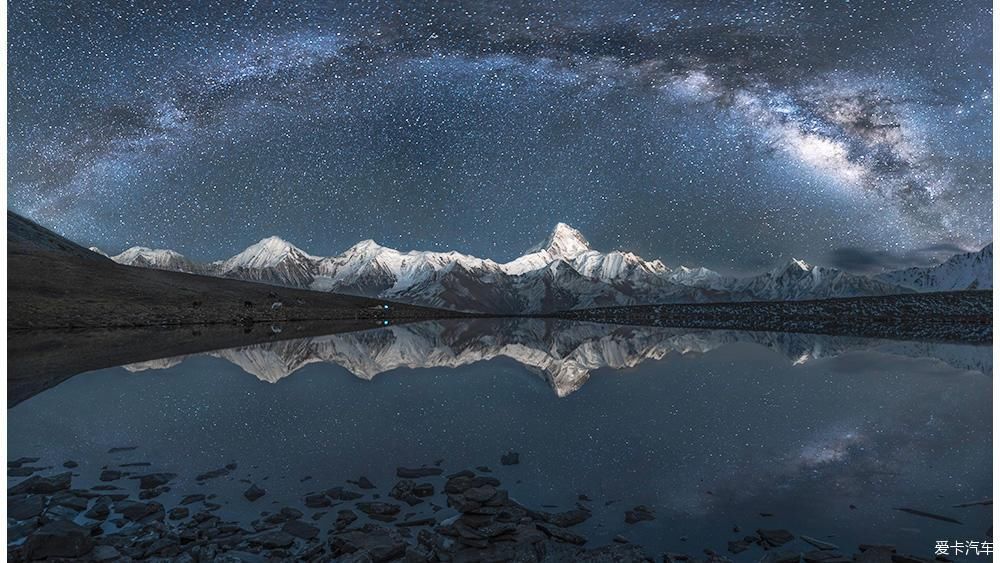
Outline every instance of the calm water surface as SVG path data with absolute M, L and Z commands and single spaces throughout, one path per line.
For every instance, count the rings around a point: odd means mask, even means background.
M 597 546 L 619 534 L 646 547 L 648 552 L 726 550 L 726 542 L 761 528 L 780 528 L 824 539 L 853 552 L 858 543 L 894 543 L 903 551 L 931 557 L 935 540 L 986 540 L 991 527 L 990 506 L 953 507 L 991 497 L 991 348 L 783 334 L 624 327 L 531 320 L 518 322 L 454 321 L 400 326 L 147 362 L 79 375 L 8 410 L 8 457 L 41 456 L 40 466 L 79 461 L 75 486 L 94 484 L 103 466 L 148 461 L 154 470 L 178 473 L 171 491 L 157 499 L 170 509 L 186 493 L 218 493 L 224 517 L 249 521 L 282 505 L 300 506 L 305 493 L 341 485 L 364 474 L 385 494 L 396 480 L 395 467 L 440 464 L 447 472 L 488 465 L 519 502 L 532 507 L 573 508 L 584 493 L 595 516 L 575 529 Z M 627 526 L 623 511 L 641 503 L 656 509 L 657 520 Z M 194 476 L 234 461 L 239 465 L 234 474 L 199 485 Z M 267 489 L 267 495 L 253 504 L 240 496 L 251 481 Z M 897 511 L 902 506 L 958 519 L 956 524 Z M 502 467 L 499 457 L 510 450 L 520 453 L 520 464 Z M 110 448 L 138 445 L 138 449 L 110 454 Z

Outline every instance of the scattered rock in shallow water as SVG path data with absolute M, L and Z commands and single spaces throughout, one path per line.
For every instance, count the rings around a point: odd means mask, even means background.
M 364 495 L 353 491 L 347 490 L 342 487 L 335 487 L 325 491 L 326 496 L 333 500 L 348 501 L 359 499 Z
M 655 511 L 652 509 L 644 505 L 638 505 L 625 513 L 625 522 L 628 524 L 634 524 L 643 521 L 650 521 L 655 520 Z
M 90 555 L 93 560 L 98 562 L 107 561 L 113 561 L 121 558 L 121 553 L 114 546 L 108 545 L 100 545 L 95 547 L 94 547 Z
M 181 505 L 188 505 L 197 502 L 205 501 L 206 497 L 204 494 L 191 494 L 193 495 L 188 495 L 184 497 L 180 502 Z
M 613 541 L 620 544 L 625 544 L 630 543 L 628 539 L 621 535 L 617 535 L 613 537 Z
M 172 479 L 176 477 L 176 474 L 170 473 L 152 473 L 136 477 L 139 481 L 140 489 L 153 489 L 169 483 Z
M 141 500 L 146 500 L 150 499 L 155 498 L 166 492 L 171 489 L 168 487 L 159 487 L 154 489 L 145 489 L 139 491 L 138 496 Z
M 795 539 L 795 536 L 786 530 L 782 529 L 758 529 L 756 532 L 760 538 L 762 544 L 766 547 L 779 547 Z
M 397 467 L 396 473 L 397 477 L 404 479 L 414 479 L 440 475 L 444 472 L 440 467 L 431 467 L 411 468 Z
M 29 536 L 25 545 L 25 555 L 30 559 L 61 558 L 79 558 L 90 552 L 93 546 L 90 530 L 67 520 L 57 520 L 44 525 Z
M 853 559 L 830 551 L 815 550 L 808 552 L 802 554 L 802 560 L 808 563 L 852 563 Z M 925 560 L 905 561 L 897 561 L 893 560 L 893 563 L 925 563 Z
M 84 515 L 87 518 L 95 520 L 104 520 L 109 516 L 111 507 L 111 500 L 107 497 L 100 497 L 95 503 Z
M 585 537 L 575 534 L 557 526 L 541 523 L 536 523 L 536 527 L 548 536 L 558 541 L 578 545 L 582 545 L 587 542 Z
M 339 531 L 344 529 L 351 525 L 358 517 L 353 511 L 347 510 L 339 510 L 335 523 L 335 529 Z
M 317 537 L 319 533 L 319 529 L 316 527 L 296 519 L 287 521 L 282 527 L 282 531 L 298 538 L 308 540 Z
M 305 497 L 304 502 L 307 508 L 319 508 L 328 507 L 332 505 L 330 498 L 323 494 L 313 494 Z
M 189 516 L 189 509 L 185 507 L 175 507 L 169 511 L 167 517 L 171 520 L 178 520 L 183 519 Z
M 63 462 L 63 467 L 72 469 L 78 467 L 78 463 L 74 461 L 70 460 Z
M 130 500 L 124 500 L 114 503 L 114 511 L 121 514 L 128 520 L 143 523 L 147 523 L 155 521 L 163 521 L 165 514 L 163 505 L 157 502 L 144 503 Z
M 501 464 L 506 466 L 519 464 L 519 453 L 511 451 L 501 457 Z
M 728 542 L 727 548 L 729 552 L 733 554 L 738 554 L 743 552 L 750 548 L 751 545 L 752 544 L 744 540 L 732 540 Z
M 835 550 L 839 549 L 837 545 L 804 535 L 799 535 L 800 539 L 822 551 L 828 551 Z
M 47 477 L 35 475 L 16 484 L 8 489 L 8 496 L 28 493 L 33 494 L 51 494 L 63 490 L 69 489 L 72 481 L 72 476 L 70 472 L 63 473 Z
M 582 508 L 575 509 L 556 513 L 542 513 L 541 516 L 547 522 L 563 528 L 572 527 L 585 521 L 591 517 L 591 512 Z
M 423 501 L 416 492 L 418 486 L 414 481 L 407 479 L 403 479 L 396 483 L 390 492 L 389 496 L 406 503 L 411 506 L 422 503 Z M 422 496 L 430 496 L 422 493 L 427 492 L 425 487 L 421 489 Z M 433 487 L 431 484 L 430 489 L 433 495 Z
M 372 517 L 376 516 L 395 517 L 400 511 L 400 507 L 397 505 L 389 503 L 377 502 L 363 502 L 356 505 L 357 509 Z
M 332 536 L 329 541 L 332 555 L 338 558 L 349 554 L 358 561 L 368 560 L 377 562 L 388 561 L 402 557 L 406 552 L 407 544 L 398 530 L 371 525 L 367 525 L 360 529 L 340 532 Z
M 243 496 L 251 502 L 253 502 L 264 496 L 266 494 L 266 490 L 254 484 L 244 491 Z
M 25 477 L 42 470 L 49 469 L 49 467 L 21 466 L 8 469 L 8 477 Z
M 347 481 L 350 483 L 355 485 L 359 488 L 365 490 L 369 490 L 377 487 L 365 476 L 361 476 L 358 480 L 354 481 Z
M 237 468 L 237 464 L 231 463 L 222 468 L 205 472 L 196 476 L 196 481 L 203 481 L 220 477 L 227 475 Z
M 12 518 L 16 520 L 27 520 L 39 516 L 44 509 L 46 502 L 45 496 L 41 495 L 15 495 L 7 497 L 7 512 L 8 518 Z
M 118 480 L 122 478 L 123 472 L 116 470 L 103 470 L 99 476 L 99 480 L 103 482 L 108 482 Z
M 19 467 L 25 464 L 34 463 L 41 459 L 37 457 L 21 457 L 16 460 L 8 461 L 8 468 L 12 468 Z
M 278 530 L 266 532 L 258 536 L 250 538 L 250 542 L 261 546 L 266 549 L 286 548 L 290 546 L 294 543 L 295 538 L 291 535 L 285 532 Z
M 125 446 L 123 447 L 113 447 L 107 451 L 109 454 L 117 453 L 136 450 L 139 446 Z

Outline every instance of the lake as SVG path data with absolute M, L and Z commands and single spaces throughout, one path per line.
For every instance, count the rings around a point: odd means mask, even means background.
M 33 465 L 61 469 L 66 460 L 76 461 L 74 488 L 110 483 L 134 492 L 135 480 L 98 481 L 105 467 L 138 475 L 151 471 L 177 474 L 155 499 L 169 509 L 193 493 L 216 494 L 217 515 L 249 526 L 264 513 L 287 506 L 302 509 L 305 495 L 367 477 L 377 488 L 357 492 L 389 502 L 397 467 L 440 467 L 446 474 L 469 468 L 497 478 L 520 505 L 553 512 L 585 507 L 593 516 L 571 528 L 593 547 L 627 539 L 655 557 L 667 551 L 703 556 L 705 548 L 738 560 L 760 560 L 760 546 L 732 555 L 727 544 L 760 529 L 781 529 L 834 544 L 850 554 L 861 544 L 893 544 L 901 552 L 932 558 L 936 540 L 988 541 L 992 524 L 990 505 L 955 506 L 992 498 L 992 347 L 794 334 L 635 327 L 534 319 L 436 321 L 290 340 L 143 362 L 79 374 L 8 409 L 8 458 L 40 457 Z M 400 517 L 446 519 L 455 514 L 441 495 L 402 510 Z M 642 504 L 655 518 L 626 524 L 625 513 Z M 345 502 L 313 522 L 328 528 Z M 200 481 L 196 476 L 231 464 L 237 469 Z M 252 502 L 242 495 L 252 483 L 267 493 Z M 787 550 L 816 549 L 798 538 Z M 516 452 L 517 464 L 503 465 L 500 457 Z

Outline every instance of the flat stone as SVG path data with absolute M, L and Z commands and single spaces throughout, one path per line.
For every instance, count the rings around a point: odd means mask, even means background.
M 555 540 L 576 545 L 582 545 L 587 542 L 586 538 L 559 527 L 542 523 L 536 523 L 536 527 L 545 534 Z
M 72 475 L 70 472 L 63 473 L 47 477 L 35 475 L 16 484 L 8 489 L 8 496 L 23 494 L 51 494 L 63 490 L 69 489 L 71 485 Z
M 363 494 L 348 490 L 341 487 L 334 487 L 324 492 L 329 497 L 334 500 L 349 501 L 361 498 Z
M 519 464 L 519 453 L 511 451 L 506 454 L 502 455 L 500 460 L 502 465 L 506 466 Z
M 41 495 L 16 495 L 7 497 L 7 511 L 8 517 L 19 521 L 26 520 L 39 516 L 45 508 L 46 500 L 45 496 Z
M 369 515 L 394 516 L 400 512 L 400 507 L 397 505 L 389 503 L 375 502 L 366 502 L 362 503 L 357 503 L 357 509 Z
M 122 471 L 114 470 L 103 470 L 99 476 L 99 480 L 103 482 L 107 482 L 114 481 L 120 479 L 123 475 Z
M 90 557 L 95 561 L 112 561 L 121 558 L 121 554 L 118 549 L 110 545 L 98 545 L 92 551 Z
M 176 474 L 170 473 L 153 473 L 140 476 L 138 478 L 140 482 L 140 489 L 153 489 L 165 485 L 174 478 L 176 477 Z
M 782 529 L 758 529 L 756 532 L 764 544 L 769 547 L 778 547 L 794 540 L 795 536 L 786 530 Z
M 340 510 L 338 513 L 335 523 L 335 528 L 339 531 L 345 529 L 358 519 L 358 516 L 353 512 L 349 510 Z
M 283 531 L 275 530 L 276 531 L 267 532 L 251 539 L 251 542 L 259 544 L 266 549 L 286 548 L 290 546 L 294 543 L 295 538 L 291 535 Z
M 463 494 L 466 498 L 475 502 L 484 502 L 496 495 L 497 491 L 492 485 L 484 485 L 480 487 L 473 487 L 465 490 Z
M 800 535 L 800 539 L 822 551 L 830 551 L 839 549 L 837 545 L 827 542 L 805 535 Z
M 170 510 L 167 516 L 171 520 L 179 520 L 188 517 L 189 513 L 189 509 L 185 507 L 181 506 L 180 507 L 176 507 Z
M 165 515 L 164 509 L 163 505 L 157 502 L 144 503 L 130 500 L 123 500 L 114 504 L 114 511 L 121 514 L 128 520 L 144 523 L 155 521 L 162 521 Z
M 321 494 L 314 494 L 306 496 L 304 501 L 306 506 L 310 508 L 318 508 L 329 507 L 332 503 L 328 496 Z
M 317 537 L 319 533 L 319 528 L 298 520 L 290 520 L 282 526 L 282 531 L 296 537 L 307 540 Z
M 574 526 L 588 520 L 591 516 L 591 512 L 581 508 L 555 513 L 543 513 L 542 516 L 545 521 L 560 527 L 566 528 Z
M 441 468 L 437 467 L 406 468 L 402 467 L 397 467 L 396 473 L 397 477 L 405 479 L 413 479 L 440 475 L 444 472 Z
M 188 495 L 184 497 L 180 502 L 181 505 L 188 505 L 197 502 L 205 501 L 206 497 L 204 494 L 191 494 L 193 495 Z
M 253 502 L 264 496 L 266 494 L 266 490 L 253 483 L 243 494 L 244 497 L 251 502 Z
M 84 527 L 67 520 L 57 520 L 44 525 L 29 536 L 25 545 L 25 553 L 29 559 L 60 558 L 79 558 L 91 551 L 93 546 L 90 529 Z
M 638 505 L 625 513 L 625 522 L 629 524 L 634 524 L 643 521 L 650 521 L 655 520 L 655 512 L 650 508 L 644 505 Z

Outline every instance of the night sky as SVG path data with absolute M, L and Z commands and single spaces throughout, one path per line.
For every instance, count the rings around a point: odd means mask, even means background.
M 991 238 L 991 13 L 988 1 L 732 2 L 600 2 L 573 4 L 365 3 L 92 2 L 60 3 L 31 0 L 9 4 L 9 206 L 71 238 L 116 252 L 135 244 L 172 248 L 199 260 L 226 257 L 267 235 L 278 234 L 313 254 L 332 255 L 367 237 L 397 249 L 453 249 L 499 260 L 511 259 L 546 236 L 558 220 L 579 228 L 599 250 L 622 248 L 655 258 L 731 271 L 756 270 L 793 256 L 854 269 L 921 263 L 962 249 L 978 248 Z

